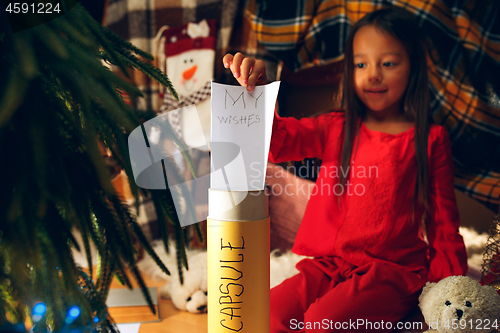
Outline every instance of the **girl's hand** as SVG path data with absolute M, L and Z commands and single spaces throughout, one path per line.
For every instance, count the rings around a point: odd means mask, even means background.
M 266 70 L 265 65 L 263 61 L 254 59 L 255 58 L 246 57 L 241 53 L 237 52 L 233 57 L 231 54 L 226 54 L 223 58 L 223 63 L 225 68 L 229 68 L 238 82 L 242 86 L 246 86 L 248 91 L 252 91 L 256 85 L 263 85 L 268 83 L 266 74 Z

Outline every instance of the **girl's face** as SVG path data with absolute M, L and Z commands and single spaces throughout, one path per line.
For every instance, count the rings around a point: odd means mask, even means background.
M 387 119 L 396 117 L 403 111 L 402 104 L 403 99 L 408 83 L 410 72 L 410 60 L 405 48 L 398 40 L 373 26 L 364 26 L 357 31 L 354 37 L 353 44 L 354 78 L 355 93 L 365 106 L 367 114 L 378 119 Z

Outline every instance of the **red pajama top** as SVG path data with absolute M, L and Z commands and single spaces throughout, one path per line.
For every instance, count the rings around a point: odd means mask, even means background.
M 322 164 L 292 250 L 297 254 L 316 257 L 338 256 L 355 265 L 360 266 L 373 261 L 399 266 L 403 269 L 417 274 L 421 278 L 434 282 L 451 275 L 464 275 L 467 270 L 467 258 L 462 236 L 458 233 L 459 219 L 454 190 L 453 164 L 450 139 L 445 129 L 438 125 L 431 125 L 428 140 L 429 194 L 430 213 L 426 223 L 428 244 L 421 238 L 420 221 L 423 211 L 422 207 L 416 203 L 415 218 L 413 223 L 411 205 L 413 197 L 417 168 L 414 141 L 414 127 L 399 134 L 391 134 L 370 130 L 362 122 L 359 132 L 359 146 L 354 145 L 350 170 L 342 170 L 338 162 L 342 147 L 340 141 L 345 118 L 343 111 L 335 111 L 312 118 L 299 119 L 275 116 L 269 157 L 270 161 L 276 163 L 313 157 L 322 158 Z M 349 173 L 349 181 L 343 188 L 339 182 L 340 172 Z M 339 208 L 336 194 L 344 193 Z

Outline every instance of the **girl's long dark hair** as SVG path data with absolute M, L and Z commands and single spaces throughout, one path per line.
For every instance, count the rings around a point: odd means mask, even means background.
M 345 171 L 350 167 L 354 142 L 359 133 L 360 122 L 367 116 L 364 105 L 356 96 L 354 86 L 353 40 L 356 33 L 363 26 L 373 26 L 399 40 L 404 46 L 409 56 L 411 65 L 409 81 L 404 98 L 404 113 L 415 125 L 415 146 L 417 165 L 417 174 L 412 205 L 412 214 L 414 210 L 416 197 L 423 206 L 426 214 L 428 210 L 428 192 L 429 186 L 427 158 L 427 145 L 430 122 L 429 111 L 429 96 L 425 41 L 422 36 L 419 28 L 412 14 L 401 8 L 393 7 L 375 11 L 366 15 L 353 26 L 348 37 L 345 48 L 344 70 L 342 104 L 345 111 L 345 123 L 342 154 L 340 164 Z M 347 180 L 341 172 L 340 183 L 345 186 Z

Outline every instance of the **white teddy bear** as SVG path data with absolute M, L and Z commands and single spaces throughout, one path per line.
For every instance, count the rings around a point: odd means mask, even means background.
M 194 250 L 187 250 L 186 254 L 188 259 L 189 270 L 183 269 L 183 274 L 184 282 L 181 286 L 178 274 L 174 243 L 170 245 L 168 254 L 162 242 L 159 241 L 152 244 L 155 251 L 164 264 L 169 268 L 171 275 L 167 275 L 163 273 L 150 256 L 146 254 L 142 260 L 137 263 L 140 270 L 154 281 L 166 281 L 165 285 L 161 287 L 159 292 L 161 297 L 171 299 L 174 305 L 177 309 L 194 313 L 201 313 L 206 312 L 207 300 L 207 260 L 206 251 Z
M 170 298 L 177 309 L 187 311 L 193 313 L 201 313 L 206 312 L 207 302 L 207 257 L 206 252 L 200 252 L 189 257 L 189 269 L 187 272 L 183 267 L 183 274 L 184 280 L 181 286 L 177 269 L 171 269 L 171 279 L 160 290 L 160 295 L 165 298 Z
M 419 298 L 419 305 L 426 322 L 430 329 L 426 332 L 455 333 L 481 332 L 486 333 L 500 329 L 500 296 L 492 286 L 482 286 L 476 281 L 464 276 L 450 276 L 436 283 L 427 283 L 422 292 Z

